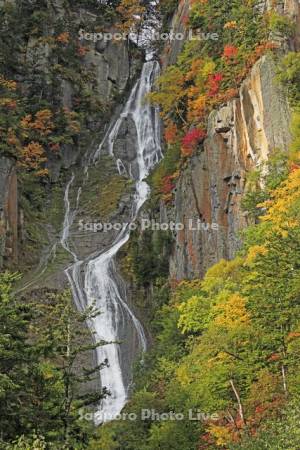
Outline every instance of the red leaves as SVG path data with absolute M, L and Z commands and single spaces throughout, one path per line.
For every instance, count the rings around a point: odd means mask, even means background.
M 219 92 L 221 82 L 223 78 L 223 76 L 221 73 L 217 73 L 209 76 L 208 80 L 208 84 L 209 90 L 207 95 L 211 97 L 215 95 Z
M 59 151 L 60 149 L 60 144 L 58 143 L 50 143 L 49 146 L 52 152 L 53 151 L 55 153 Z
M 181 20 L 184 25 L 187 26 L 189 22 L 189 16 L 187 15 L 183 15 Z
M 226 60 L 228 62 L 231 60 L 235 60 L 238 55 L 238 48 L 233 45 L 225 45 L 223 53 L 223 56 Z
M 277 361 L 281 359 L 281 355 L 277 353 L 273 353 L 268 359 L 268 361 Z
M 77 55 L 80 57 L 84 57 L 88 51 L 89 51 L 87 47 L 84 47 L 80 45 L 79 44 L 76 50 Z
M 294 171 L 299 170 L 300 166 L 294 162 L 291 162 L 289 168 L 291 173 L 292 172 L 296 172 Z
M 163 194 L 168 194 L 175 188 L 175 184 L 173 182 L 173 176 L 171 175 L 167 176 L 165 176 L 162 181 L 162 188 L 161 190 Z
M 206 132 L 204 130 L 195 128 L 191 130 L 184 136 L 184 137 L 182 141 L 182 155 L 186 157 L 191 156 L 194 150 L 197 146 L 198 144 L 204 140 L 206 136 Z

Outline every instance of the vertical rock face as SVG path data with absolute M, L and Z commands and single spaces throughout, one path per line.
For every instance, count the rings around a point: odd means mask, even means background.
M 48 0 L 47 5 L 47 12 L 49 19 L 43 37 L 37 37 L 34 33 L 25 39 L 19 59 L 24 69 L 18 80 L 20 88 L 25 96 L 37 85 L 42 87 L 41 92 L 59 107 L 74 111 L 78 105 L 78 89 L 85 91 L 85 100 L 92 98 L 91 102 L 83 110 L 85 117 L 85 128 L 79 136 L 75 144 L 65 143 L 61 144 L 59 153 L 47 152 L 47 167 L 51 184 L 57 182 L 62 171 L 73 166 L 81 159 L 88 149 L 93 150 L 93 146 L 100 142 L 106 125 L 116 105 L 121 103 L 126 94 L 127 89 L 137 75 L 143 55 L 136 50 L 131 52 L 133 44 L 123 40 L 99 40 L 95 42 L 87 38 L 77 40 L 77 36 L 71 35 L 82 52 L 81 56 L 72 56 L 77 65 L 68 65 L 61 56 L 57 49 L 64 53 L 57 41 L 57 31 L 56 26 L 58 21 L 65 21 L 66 31 L 72 20 L 75 30 L 84 24 L 87 35 L 93 28 L 96 16 L 86 10 L 77 8 L 70 3 L 62 0 Z M 17 212 L 17 176 L 14 168 L 15 160 L 2 157 L 0 161 L 1 180 L 0 216 L 0 269 L 6 258 L 8 266 L 17 258 L 17 225 L 18 221 Z M 83 70 L 78 74 L 73 67 L 78 67 Z M 79 80 L 80 73 L 84 75 Z M 0 1 L 0 5 L 7 3 Z
M 270 11 L 275 9 L 279 14 L 285 15 L 291 19 L 296 25 L 296 30 L 295 36 L 289 44 L 290 48 L 298 51 L 300 48 L 300 4 L 299 0 L 280 0 L 276 2 L 272 0 L 262 0 L 257 6 L 261 12 Z
M 300 49 L 300 4 L 299 0 L 285 0 L 284 3 L 284 12 L 295 22 L 296 26 L 296 32 L 294 42 L 294 50 L 299 51 Z
M 109 41 L 103 45 L 102 42 L 97 42 L 96 46 L 92 46 L 84 59 L 84 62 L 87 68 L 95 72 L 95 77 L 97 85 L 97 91 L 101 101 L 111 100 L 113 87 L 118 92 L 122 93 L 126 87 L 129 76 L 129 60 L 128 47 L 126 42 L 122 41 L 112 42 L 114 41 Z
M 193 157 L 177 183 L 174 206 L 168 213 L 176 223 L 183 223 L 185 228 L 177 232 L 175 248 L 171 260 L 171 276 L 175 280 L 203 276 L 208 268 L 222 258 L 232 258 L 240 246 L 239 233 L 247 224 L 247 218 L 241 207 L 241 200 L 245 190 L 246 172 L 261 164 L 273 149 L 287 149 L 290 141 L 289 127 L 290 113 L 286 99 L 275 79 L 275 68 L 271 57 L 263 57 L 253 68 L 249 76 L 241 86 L 239 98 L 233 100 L 210 114 L 208 126 L 208 135 L 201 153 Z M 162 218 L 167 212 L 162 208 Z
M 0 267 L 2 267 L 5 258 L 9 258 L 11 262 L 16 262 L 17 256 L 18 217 L 18 207 L 17 184 L 17 177 L 13 162 L 9 159 L 5 157 L 1 157 L 0 160 Z
M 184 18 L 188 16 L 189 12 L 190 4 L 190 0 L 182 0 L 179 4 L 178 9 L 176 13 L 173 17 L 170 24 L 170 31 L 174 33 L 174 35 L 182 35 L 181 39 L 176 38 L 167 46 L 163 55 L 162 56 L 162 64 L 163 68 L 169 65 L 176 63 L 177 58 L 181 51 L 185 42 L 187 36 L 187 31 L 186 27 L 184 23 Z

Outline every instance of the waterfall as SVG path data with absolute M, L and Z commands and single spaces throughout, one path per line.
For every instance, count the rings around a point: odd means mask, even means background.
M 159 73 L 159 65 L 157 61 L 149 61 L 144 63 L 140 79 L 136 83 L 118 119 L 110 125 L 107 132 L 94 155 L 93 162 L 96 163 L 101 156 L 103 147 L 107 144 L 110 155 L 114 157 L 114 143 L 124 119 L 131 117 L 135 125 L 137 136 L 136 146 L 137 150 L 136 158 L 137 172 L 133 177 L 129 169 L 129 174 L 135 183 L 135 193 L 132 204 L 132 211 L 130 221 L 121 231 L 111 246 L 106 250 L 96 256 L 92 256 L 85 261 L 79 261 L 74 251 L 70 249 L 68 242 L 70 228 L 76 215 L 76 209 L 71 213 L 69 197 L 69 191 L 74 179 L 74 174 L 65 188 L 65 217 L 61 240 L 62 246 L 72 255 L 74 263 L 69 267 L 65 271 L 71 286 L 76 306 L 81 309 L 93 305 L 100 310 L 100 314 L 91 320 L 88 325 L 98 341 L 104 341 L 109 343 L 97 348 L 97 361 L 99 365 L 105 361 L 109 364 L 100 371 L 101 385 L 109 391 L 110 395 L 103 399 L 95 416 L 97 424 L 114 419 L 121 411 L 127 401 L 129 384 L 125 379 L 123 371 L 120 344 L 125 324 L 134 329 L 138 339 L 140 353 L 147 349 L 147 340 L 142 326 L 127 302 L 124 283 L 117 272 L 115 261 L 115 257 L 117 253 L 130 237 L 130 224 L 136 219 L 140 209 L 149 196 L 149 187 L 145 180 L 151 169 L 162 157 L 160 131 L 160 119 L 158 109 L 150 105 L 145 96 L 151 91 L 154 82 Z M 121 160 L 115 158 L 117 167 L 120 173 L 124 171 L 125 165 Z M 81 274 L 84 270 L 83 284 L 81 280 Z M 80 195 L 78 190 L 77 203 Z

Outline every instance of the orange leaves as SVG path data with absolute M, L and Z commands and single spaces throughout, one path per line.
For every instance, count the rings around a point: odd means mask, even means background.
M 290 332 L 287 337 L 287 340 L 290 341 L 297 339 L 299 339 L 300 337 L 300 332 L 296 332 L 297 331 L 293 332 Z
M 293 172 L 299 169 L 300 167 L 300 165 L 295 163 L 296 162 L 291 162 L 289 168 L 291 173 L 292 172 Z
M 46 136 L 50 134 L 55 128 L 52 119 L 53 115 L 51 111 L 47 109 L 36 112 L 34 121 L 31 115 L 25 116 L 21 121 L 21 127 L 25 130 L 34 130 L 41 134 L 41 135 Z
M 68 32 L 64 32 L 60 34 L 56 37 L 57 42 L 61 43 L 62 44 L 67 45 L 70 41 L 70 33 Z
M 122 23 L 119 27 L 125 32 L 128 32 L 132 30 L 142 21 L 142 17 L 145 11 L 145 8 L 139 0 L 122 0 L 120 4 L 116 9 L 119 14 L 120 14 Z
M 281 355 L 277 353 L 273 353 L 268 359 L 268 361 L 279 361 L 282 357 Z
M 9 128 L 7 134 L 7 144 L 16 148 L 19 144 L 20 146 L 20 142 L 16 135 L 15 130 L 13 128 Z
M 49 146 L 51 150 L 55 153 L 57 153 L 60 149 L 60 144 L 58 143 L 50 143 Z
M 192 80 L 197 76 L 203 65 L 203 60 L 201 59 L 194 59 L 191 64 L 190 70 L 187 72 L 186 76 L 186 80 L 188 81 Z
M 165 131 L 164 135 L 165 139 L 168 144 L 175 144 L 178 138 L 178 129 L 176 125 L 171 121 L 169 121 L 165 129 Z
M 257 45 L 257 46 L 254 51 L 250 54 L 246 62 L 246 69 L 249 70 L 261 56 L 265 54 L 268 50 L 273 50 L 279 47 L 279 46 L 280 45 L 273 42 L 267 41 Z
M 232 45 L 225 45 L 223 53 L 223 57 L 224 57 L 227 63 L 235 61 L 238 55 L 238 49 L 236 46 Z
M 166 203 L 172 200 L 172 192 L 175 187 L 175 185 L 173 181 L 173 176 L 171 175 L 167 176 L 165 176 L 162 180 L 161 192 L 163 195 L 163 199 Z
M 192 123 L 195 119 L 198 123 L 199 122 L 206 116 L 207 106 L 208 104 L 206 95 L 200 95 L 194 100 L 190 100 L 188 103 L 188 120 Z
M 32 141 L 26 146 L 22 148 L 21 153 L 21 158 L 19 162 L 19 166 L 29 169 L 36 170 L 34 169 L 39 169 L 41 163 L 46 161 L 46 157 L 45 152 L 42 146 L 37 142 Z

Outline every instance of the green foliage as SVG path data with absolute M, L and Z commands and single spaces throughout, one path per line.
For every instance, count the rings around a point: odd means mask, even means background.
M 93 379 L 95 373 L 102 369 L 105 362 L 94 368 L 77 367 L 84 354 L 105 343 L 93 341 L 84 323 L 98 313 L 92 306 L 82 313 L 75 311 L 69 291 L 59 294 L 53 292 L 40 294 L 36 297 L 21 299 L 13 295 L 12 288 L 18 276 L 14 274 L 2 273 L 0 277 L 0 316 L 1 320 L 0 347 L 0 410 L 1 416 L 0 431 L 2 448 L 15 449 L 33 449 L 54 448 L 70 448 L 78 444 L 78 449 L 88 443 L 87 428 L 84 422 L 78 420 L 78 409 L 97 402 L 106 394 L 105 389 L 97 393 L 81 392 L 80 386 Z
M 34 435 L 32 437 L 28 437 L 22 436 L 12 443 L 5 446 L 5 450 L 44 450 L 47 448 L 45 439 L 43 437 Z
M 299 104 L 300 100 L 300 92 L 299 88 L 300 84 L 300 56 L 299 52 L 289 52 L 282 60 L 279 67 L 278 72 L 278 79 L 286 88 L 289 99 L 292 106 Z
M 240 443 L 236 445 L 230 445 L 228 450 L 294 450 L 298 448 L 300 444 L 299 421 L 299 406 L 297 401 L 291 401 L 287 406 L 279 420 L 267 421 L 267 422 L 257 436 L 253 436 L 245 435 Z
M 155 195 L 156 194 L 160 194 L 162 187 L 162 180 L 166 177 L 172 175 L 177 171 L 179 167 L 180 157 L 180 147 L 179 143 L 174 143 L 176 144 L 169 145 L 164 155 L 163 159 L 157 167 L 155 168 L 150 177 L 150 183 Z
M 145 287 L 150 285 L 156 278 L 167 276 L 169 268 L 169 260 L 170 246 L 172 242 L 172 238 L 169 232 L 152 232 L 152 230 L 144 230 L 142 233 L 140 239 L 132 239 L 131 249 L 132 267 L 138 284 Z
M 291 159 L 296 161 L 297 163 L 299 160 L 300 138 L 300 106 L 299 106 L 294 110 L 292 118 L 292 124 L 291 128 L 293 140 L 291 146 Z
M 138 395 L 133 397 L 125 411 L 137 411 L 149 396 L 158 400 L 157 412 L 175 411 L 183 413 L 186 418 L 190 409 L 203 411 L 208 414 L 218 413 L 218 420 L 166 422 L 151 421 L 139 423 L 134 429 L 126 422 L 111 424 L 115 439 L 121 435 L 124 449 L 137 450 L 149 450 L 168 447 L 175 450 L 206 448 L 251 449 L 296 449 L 298 445 L 298 400 L 300 392 L 299 366 L 300 312 L 299 304 L 300 288 L 300 218 L 299 214 L 300 194 L 300 171 L 298 166 L 288 171 L 287 155 L 275 150 L 263 172 L 255 171 L 248 176 L 248 188 L 255 191 L 263 176 L 265 202 L 259 206 L 265 213 L 261 222 L 245 231 L 245 244 L 240 256 L 231 261 L 221 261 L 208 270 L 203 280 L 184 281 L 171 291 L 169 301 L 161 306 L 158 302 L 152 323 L 155 340 L 152 351 L 147 355 L 137 377 Z
M 289 156 L 287 152 L 281 151 L 275 149 L 269 156 L 267 161 L 258 169 L 255 169 L 247 174 L 246 194 L 243 197 L 241 205 L 243 210 L 247 212 L 250 218 L 251 218 L 258 222 L 259 217 L 263 215 L 263 211 L 260 205 L 269 198 L 271 192 L 278 187 L 288 174 L 288 160 Z
M 270 30 L 274 32 L 278 32 L 283 34 L 287 36 L 291 36 L 294 33 L 295 29 L 295 24 L 292 20 L 287 17 L 277 13 L 278 12 L 272 11 L 271 10 L 268 17 Z

